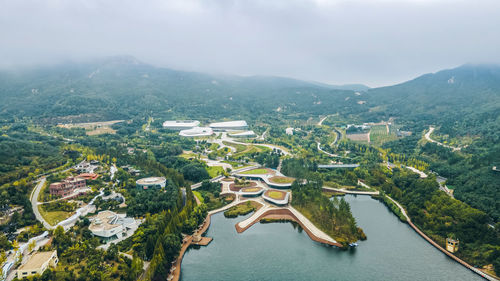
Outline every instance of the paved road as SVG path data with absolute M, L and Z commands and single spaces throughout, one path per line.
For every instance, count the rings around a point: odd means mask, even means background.
M 327 152 L 322 149 L 320 145 L 322 144 L 319 142 L 317 142 L 317 149 L 321 152 L 331 157 L 341 157 L 337 154 L 334 154 Z
M 455 147 L 448 145 L 442 143 L 434 140 L 430 138 L 430 136 L 433 132 L 435 129 L 436 128 L 431 126 L 430 125 L 429 130 L 425 135 L 425 138 L 426 140 L 437 144 L 444 147 L 452 149 L 452 151 L 459 151 L 463 148 L 461 147 Z
M 324 121 L 325 120 L 329 117 L 327 116 L 324 117 L 319 121 L 317 125 L 320 126 L 321 126 Z
M 50 229 L 54 229 L 55 227 L 49 224 L 43 217 L 40 213 L 38 207 L 38 200 L 39 194 L 46 181 L 46 177 L 42 177 L 38 183 L 33 190 L 30 198 L 32 206 L 33 211 L 37 220 L 41 222 L 44 226 L 46 228 L 50 230 Z

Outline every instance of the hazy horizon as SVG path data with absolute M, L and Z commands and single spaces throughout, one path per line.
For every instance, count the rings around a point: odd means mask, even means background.
M 23 0 L 19 1 L 3 1 L 0 5 L 0 52 L 2 69 L 20 66 L 42 65 L 120 55 L 130 55 L 147 64 L 186 71 L 247 76 L 259 75 L 285 77 L 336 85 L 351 84 L 362 84 L 372 87 L 391 85 L 410 80 L 421 75 L 472 63 L 496 64 L 500 62 L 500 1 L 482 0 L 473 2 L 444 0 L 369 0 L 347 1 L 343 0 L 325 1 L 316 0 L 288 1 L 214 1 L 210 0 L 162 1 L 156 0 L 145 3 L 130 1 L 48 1 L 42 2 Z

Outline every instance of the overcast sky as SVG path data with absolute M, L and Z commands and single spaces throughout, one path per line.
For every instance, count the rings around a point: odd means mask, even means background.
M 500 0 L 360 0 L 356 1 L 338 0 L 284 0 L 280 1 L 266 0 L 233 1 L 219 0 L 181 0 L 177 1 L 159 0 L 78 0 L 54 1 L 0 0 L 0 68 L 22 65 L 53 63 L 65 60 L 75 60 L 114 55 L 131 55 L 147 63 L 177 69 L 226 74 L 284 76 L 335 84 L 362 83 L 372 86 L 386 85 L 403 81 L 422 74 L 467 63 L 500 63 Z

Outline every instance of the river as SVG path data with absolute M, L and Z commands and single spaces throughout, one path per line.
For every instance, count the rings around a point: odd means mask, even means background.
M 385 280 L 484 280 L 446 256 L 425 241 L 406 224 L 402 223 L 381 203 L 366 196 L 355 196 L 349 195 L 345 198 L 351 205 L 353 214 L 368 237 L 368 240 L 358 242 L 358 248 L 347 251 L 325 246 L 310 240 L 306 233 L 288 223 L 256 224 L 241 234 L 236 233 L 234 224 L 248 216 L 228 220 L 220 213 L 212 216 L 212 223 L 206 236 L 215 238 L 208 247 L 192 248 L 186 252 L 182 264 L 181 281 L 221 280 Z

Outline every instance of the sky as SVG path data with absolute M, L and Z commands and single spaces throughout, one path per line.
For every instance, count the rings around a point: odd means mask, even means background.
M 70 60 L 78 61 L 117 55 L 131 55 L 146 63 L 176 69 L 221 74 L 282 76 L 334 84 L 362 83 L 372 87 L 393 84 L 414 78 L 422 74 L 455 67 L 467 63 L 500 63 L 500 0 L 331 0 L 148 0 L 44 0 L 0 0 L 0 68 L 61 63 Z

